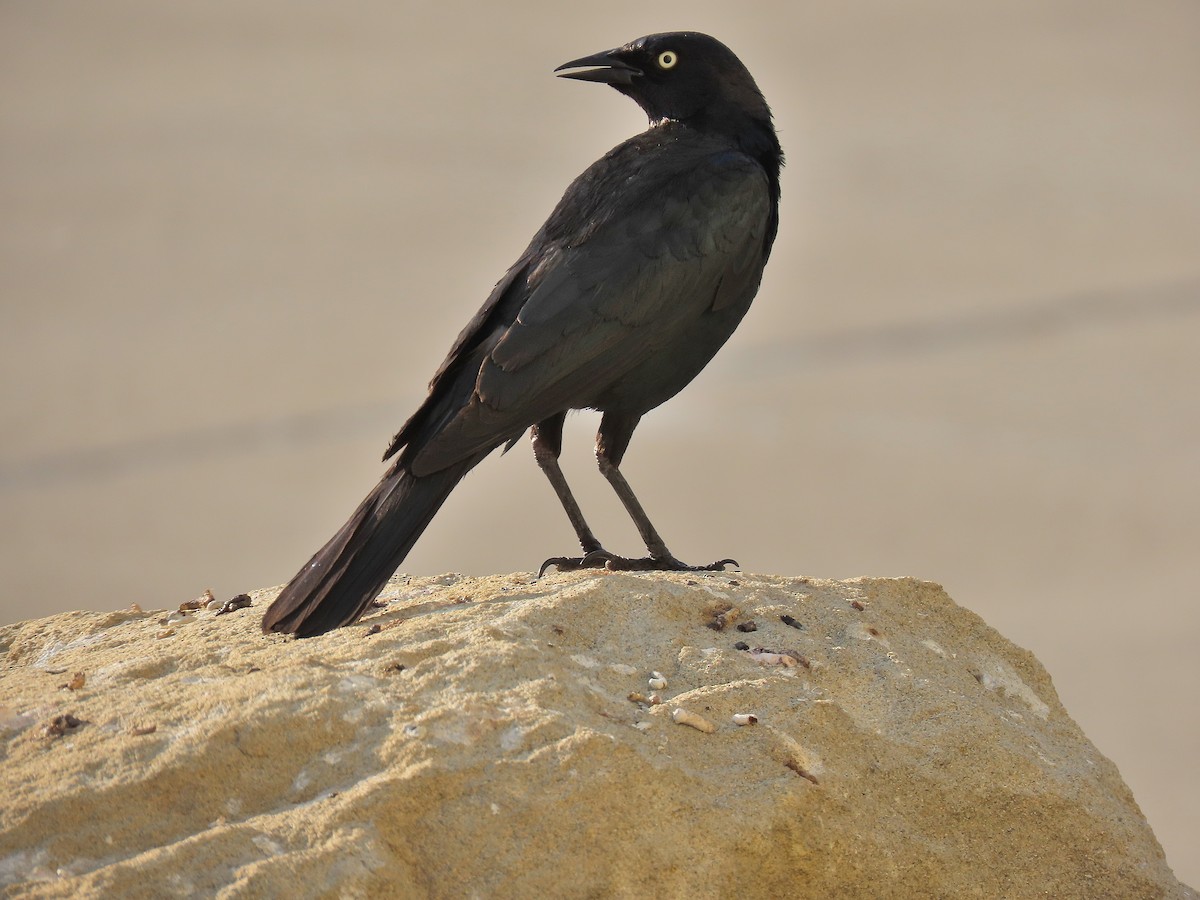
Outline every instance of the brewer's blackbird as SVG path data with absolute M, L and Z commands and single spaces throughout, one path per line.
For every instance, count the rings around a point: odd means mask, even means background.
M 778 226 L 779 176 L 783 158 L 767 104 L 749 72 L 726 46 L 704 33 L 678 32 L 652 35 L 560 66 L 563 77 L 608 84 L 640 105 L 651 127 L 611 150 L 571 184 L 552 214 L 460 334 L 430 384 L 428 398 L 396 434 L 383 459 L 396 461 L 347 522 L 286 586 L 264 615 L 263 630 L 311 636 L 354 622 L 366 610 L 460 480 L 498 446 L 508 449 L 531 430 L 534 456 L 558 495 L 579 540 L 583 556 L 550 558 L 541 567 L 720 571 L 730 560 L 689 567 L 672 556 L 618 468 L 640 417 L 675 395 L 700 372 L 741 322 L 757 290 Z M 645 559 L 626 559 L 606 551 L 587 525 L 558 465 L 565 414 L 574 408 L 602 411 L 595 452 L 601 470 L 636 523 L 649 553 Z

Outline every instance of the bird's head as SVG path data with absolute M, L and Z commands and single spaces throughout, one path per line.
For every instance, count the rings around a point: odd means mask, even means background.
M 563 64 L 556 69 L 562 77 L 608 84 L 638 103 L 654 124 L 668 119 L 703 126 L 724 123 L 737 127 L 746 119 L 770 125 L 770 110 L 748 70 L 727 46 L 710 36 L 695 32 L 669 32 L 642 37 L 618 48 L 601 52 Z

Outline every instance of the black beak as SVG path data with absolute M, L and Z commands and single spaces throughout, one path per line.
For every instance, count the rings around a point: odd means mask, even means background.
M 630 85 L 634 77 L 643 75 L 642 70 L 620 59 L 617 50 L 608 50 L 559 65 L 554 71 L 561 73 L 559 77 L 617 85 Z M 575 69 L 585 67 L 599 67 L 576 72 L 563 72 L 564 69 Z

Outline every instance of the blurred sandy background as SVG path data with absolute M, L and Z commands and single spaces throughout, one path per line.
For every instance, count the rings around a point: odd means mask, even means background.
M 931 579 L 1045 662 L 1070 712 L 1127 778 L 1181 879 L 1200 884 L 1200 672 L 1197 561 L 1200 550 L 1200 6 L 1191 0 L 1120 3 L 1060 0 L 761 3 L 504 4 L 213 2 L 63 2 L 0 3 L 0 567 L 0 622 L 74 609 L 173 605 L 210 587 L 221 596 L 285 581 L 344 519 L 380 474 L 379 456 L 459 330 L 580 169 L 644 124 L 636 107 L 608 89 L 551 78 L 554 65 L 649 32 L 689 27 L 719 35 L 747 62 L 773 106 L 788 156 L 781 234 L 755 309 L 724 353 L 687 392 L 643 421 L 624 469 L 673 549 L 686 560 L 735 555 L 752 571 L 839 577 L 904 573 Z M 525 446 L 485 463 L 458 491 L 404 566 L 416 573 L 523 571 L 574 547 L 571 530 Z M 595 415 L 578 414 L 569 427 L 564 465 L 596 530 L 613 550 L 640 551 L 635 533 L 591 463 Z

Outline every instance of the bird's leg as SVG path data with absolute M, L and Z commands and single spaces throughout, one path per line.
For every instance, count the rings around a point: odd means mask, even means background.
M 561 570 L 604 566 L 610 555 L 605 551 L 588 526 L 562 472 L 558 459 L 561 452 L 562 432 L 565 416 L 563 411 L 531 428 L 532 443 L 535 459 L 554 489 L 575 531 L 584 555 L 578 558 L 559 557 L 547 559 L 542 565 L 538 574 L 539 579 L 548 567 L 553 566 Z
M 726 565 L 739 566 L 735 560 L 726 558 L 708 565 L 694 566 L 682 562 L 673 556 L 654 527 L 618 466 L 602 452 L 602 444 L 598 444 L 597 455 L 600 471 L 607 479 L 637 527 L 650 555 L 644 559 L 629 559 L 614 557 L 605 564 L 609 569 L 636 570 L 689 571 L 723 571 Z
M 597 438 L 596 455 L 600 471 L 609 482 L 637 527 L 649 553 L 646 559 L 633 559 L 620 557 L 603 550 L 599 545 L 579 561 L 565 560 L 576 565 L 558 568 L 579 568 L 598 565 L 615 570 L 707 571 L 722 571 L 726 565 L 739 566 L 735 560 L 723 559 L 705 566 L 692 566 L 682 562 L 673 556 L 651 522 L 629 484 L 619 469 L 619 465 L 640 417 L 618 416 L 605 412 Z M 559 562 L 548 560 L 547 565 Z

